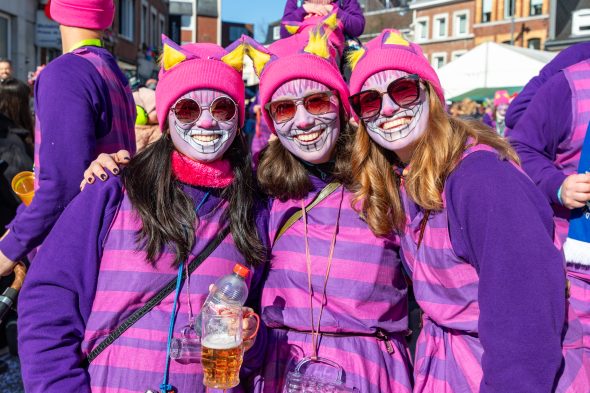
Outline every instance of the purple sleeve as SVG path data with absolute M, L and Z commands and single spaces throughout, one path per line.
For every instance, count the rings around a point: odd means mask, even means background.
M 571 90 L 563 72 L 554 76 L 541 87 L 531 101 L 528 108 L 515 128 L 510 132 L 509 140 L 519 155 L 524 170 L 540 189 L 550 203 L 558 204 L 557 191 L 567 176 L 555 165 L 559 145 L 571 135 L 572 114 L 571 107 Z
M 117 177 L 112 177 L 107 182 L 88 187 L 76 197 L 63 213 L 44 243 L 29 271 L 19 299 L 19 353 L 25 390 L 31 393 L 90 392 L 88 372 L 81 365 L 81 345 L 94 298 L 103 242 L 122 196 L 121 187 Z
M 344 32 L 347 36 L 354 37 L 359 37 L 363 33 L 365 25 L 365 19 L 360 5 L 358 0 L 344 0 L 342 3 L 342 7 L 338 9 L 337 15 L 344 25 Z
M 104 84 L 88 61 L 72 54 L 67 54 L 57 59 L 42 72 L 36 84 L 36 109 L 42 137 L 39 153 L 40 170 L 39 175 L 39 187 L 31 204 L 26 209 L 22 209 L 10 225 L 10 232 L 0 244 L 0 250 L 11 260 L 20 260 L 33 249 L 41 244 L 66 206 L 79 192 L 79 186 L 84 172 L 94 157 L 97 136 L 105 128 L 106 118 L 107 96 L 99 93 Z
M 480 309 L 479 335 L 484 351 L 482 358 L 483 377 L 480 393 L 528 392 L 550 392 L 561 364 L 561 334 L 565 318 L 565 275 L 562 254 L 554 247 L 552 239 L 553 226 L 551 209 L 532 182 L 507 161 L 500 161 L 493 152 L 476 152 L 465 159 L 449 177 L 446 185 L 449 225 L 453 248 L 458 255 L 475 266 L 479 275 L 479 290 L 478 297 Z
M 281 20 L 283 22 L 287 21 L 288 22 L 301 22 L 304 18 L 307 13 L 303 7 L 297 7 L 297 0 L 287 0 L 284 10 L 283 16 Z M 291 36 L 287 31 L 283 25 L 281 25 L 281 29 L 280 34 L 281 34 L 281 38 L 285 38 Z
M 506 126 L 511 129 L 515 128 L 519 120 L 525 112 L 533 97 L 541 86 L 554 75 L 561 70 L 586 59 L 590 58 L 590 43 L 586 42 L 570 46 L 562 51 L 540 71 L 539 75 L 531 79 L 527 84 L 523 90 L 514 100 L 510 105 L 506 114 Z
M 260 316 L 261 310 L 260 304 L 266 270 L 270 259 L 270 244 L 268 224 L 269 220 L 271 202 L 268 198 L 260 196 L 256 209 L 256 225 L 259 236 L 263 244 L 267 251 L 266 259 L 264 264 L 255 268 L 247 302 L 246 305 L 254 309 Z M 244 359 L 241 374 L 246 378 L 255 377 L 258 371 L 262 366 L 265 354 L 266 344 L 266 330 L 264 324 L 261 322 L 260 327 L 255 343 L 244 355 Z

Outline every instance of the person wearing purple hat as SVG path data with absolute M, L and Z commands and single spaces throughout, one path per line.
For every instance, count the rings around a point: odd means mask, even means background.
M 9 226 L 9 232 L 0 242 L 0 276 L 11 272 L 15 264 L 41 244 L 67 205 L 79 192 L 79 180 L 88 164 L 100 153 L 124 149 L 135 152 L 134 120 L 135 108 L 128 83 L 112 55 L 102 47 L 101 32 L 111 26 L 115 11 L 113 0 L 52 0 L 50 4 L 51 17 L 59 23 L 64 54 L 49 64 L 35 82 L 35 110 L 37 118 L 35 128 L 35 196 L 29 207 L 21 206 L 16 217 Z
M 254 199 L 255 184 L 244 139 L 240 132 L 244 119 L 244 86 L 241 76 L 241 62 L 227 61 L 228 52 L 215 44 L 189 44 L 181 47 L 165 38 L 160 79 L 156 92 L 158 117 L 163 136 L 132 158 L 123 172 L 82 191 L 65 210 L 44 243 L 29 271 L 19 301 L 19 352 L 24 385 L 27 392 L 206 392 L 199 352 L 171 359 L 172 338 L 196 338 L 196 318 L 209 292 L 209 286 L 220 277 L 231 273 L 237 262 L 250 272 L 246 282 L 254 299 L 262 276 L 261 266 L 266 260 L 268 211 Z M 264 353 L 262 340 L 245 354 L 243 371 L 247 374 L 258 367 Z M 252 347 L 256 328 L 248 317 L 244 322 L 244 349 Z M 227 391 L 244 392 L 242 386 Z M 148 303 L 154 306 L 139 313 Z
M 352 169 L 359 186 L 356 196 L 360 211 L 375 234 L 382 235 L 394 231 L 401 233 L 402 259 L 412 281 L 415 297 L 423 312 L 423 327 L 418 341 L 414 366 L 414 393 L 446 392 L 493 393 L 508 392 L 582 392 L 588 389 L 588 375 L 583 364 L 581 324 L 568 305 L 563 257 L 554 244 L 554 228 L 551 211 L 536 187 L 518 166 L 518 157 L 506 141 L 481 123 L 451 118 L 445 113 L 443 87 L 419 46 L 408 41 L 396 30 L 385 30 L 351 56 L 351 104 L 360 123 L 352 156 Z
M 351 207 L 354 187 L 350 165 L 350 152 L 353 132 L 348 123 L 350 112 L 347 87 L 336 65 L 337 49 L 330 44 L 331 26 L 322 25 L 274 43 L 267 49 L 253 43 L 247 49 L 260 75 L 260 101 L 264 119 L 275 137 L 261 154 L 257 174 L 261 189 L 273 198 L 270 210 L 269 233 L 272 240 L 272 254 L 261 297 L 262 319 L 267 329 L 266 355 L 262 371 L 253 388 L 255 392 L 282 392 L 283 388 L 296 390 L 313 381 L 320 386 L 317 391 L 348 392 L 355 388 L 365 393 L 408 393 L 412 391 L 411 366 L 405 336 L 408 332 L 407 311 L 407 289 L 399 258 L 399 237 L 393 233 L 382 237 L 373 236 L 365 221 Z M 296 375 L 299 371 L 305 374 L 303 380 Z

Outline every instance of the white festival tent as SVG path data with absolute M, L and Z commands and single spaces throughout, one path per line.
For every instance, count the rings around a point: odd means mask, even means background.
M 479 45 L 455 60 L 440 68 L 437 72 L 447 99 L 451 99 L 475 89 L 488 88 L 523 87 L 532 78 L 538 74 L 542 67 L 546 65 L 557 53 L 518 47 L 490 42 Z

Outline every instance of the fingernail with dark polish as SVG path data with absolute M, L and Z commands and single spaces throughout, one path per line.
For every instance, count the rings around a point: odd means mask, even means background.
M 92 183 L 94 179 L 91 177 L 89 177 L 88 180 L 89 183 Z
M 112 171 L 114 175 L 115 173 L 115 175 L 119 173 L 119 169 L 118 168 L 114 168 Z
M 130 157 L 124 157 L 125 160 L 129 161 L 130 159 Z
M 103 175 L 100 175 L 101 180 L 104 180 L 102 181 L 106 180 L 107 176 L 106 174 L 101 174 Z

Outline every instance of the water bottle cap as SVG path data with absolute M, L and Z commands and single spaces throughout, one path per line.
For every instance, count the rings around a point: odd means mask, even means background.
M 250 270 L 244 266 L 239 264 L 236 264 L 233 269 L 233 272 L 245 279 L 247 278 L 250 272 Z

